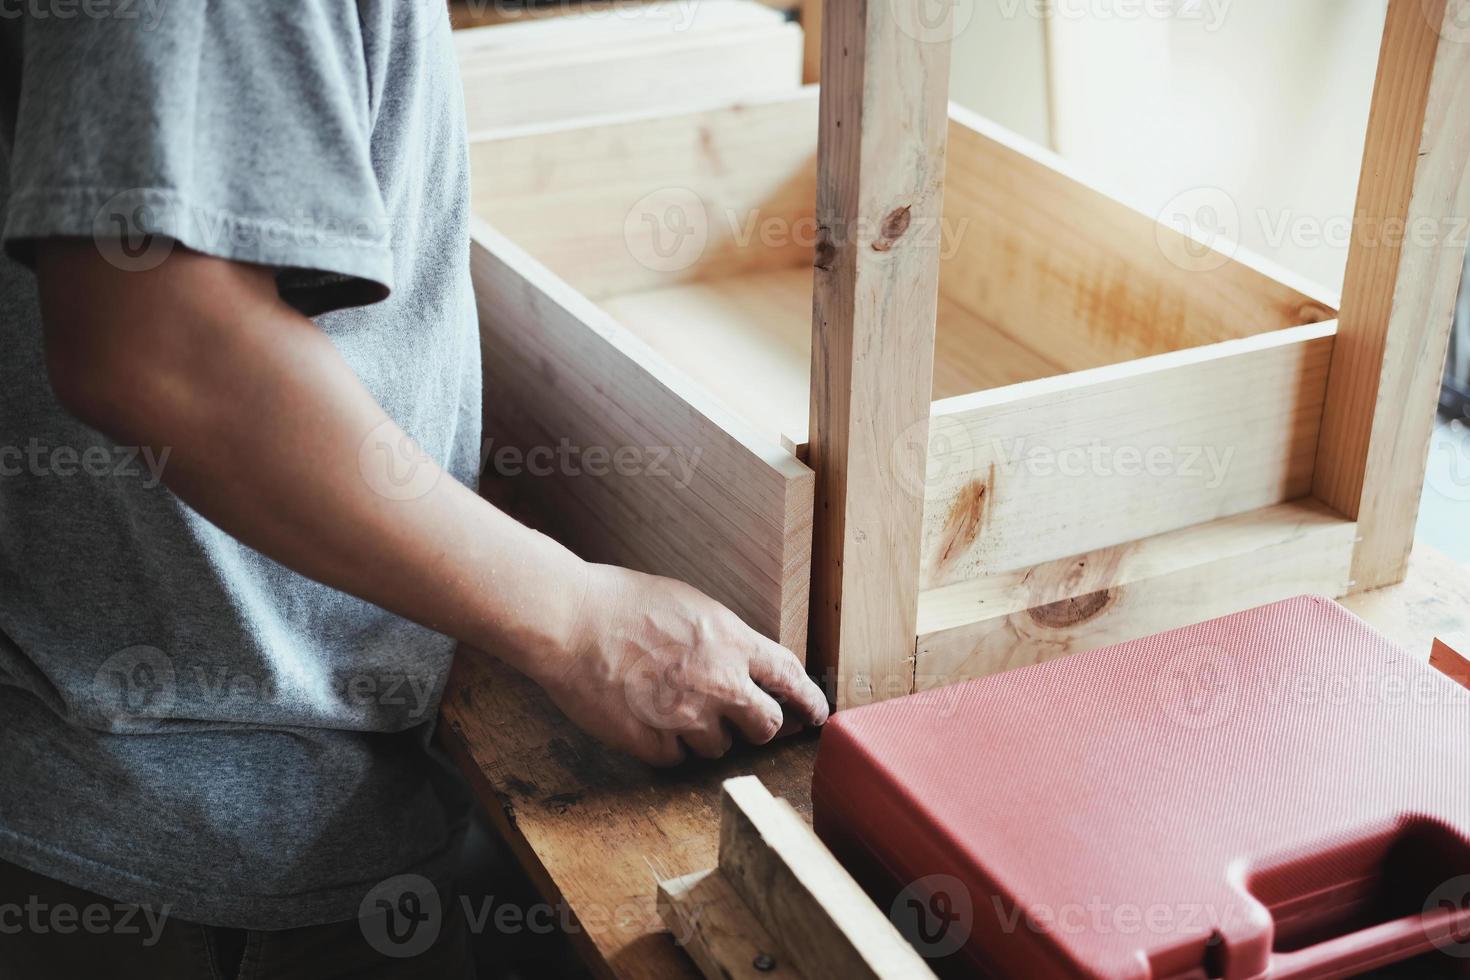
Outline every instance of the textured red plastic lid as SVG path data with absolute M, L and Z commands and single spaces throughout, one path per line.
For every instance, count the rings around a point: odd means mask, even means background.
M 1302 597 L 1184 629 L 837 715 L 822 735 L 813 790 L 816 830 L 936 963 L 1006 977 L 1337 977 L 1428 952 L 1451 966 L 1470 954 L 1470 695 L 1327 599 Z

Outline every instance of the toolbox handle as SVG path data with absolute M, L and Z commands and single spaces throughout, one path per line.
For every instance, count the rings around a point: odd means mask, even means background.
M 1470 906 L 1454 908 L 1445 905 L 1438 909 L 1409 915 L 1328 940 L 1299 950 L 1272 954 L 1269 975 L 1274 980 L 1299 980 L 1340 975 L 1336 971 L 1345 970 L 1355 974 L 1367 970 L 1400 962 L 1439 949 L 1447 949 L 1470 941 Z

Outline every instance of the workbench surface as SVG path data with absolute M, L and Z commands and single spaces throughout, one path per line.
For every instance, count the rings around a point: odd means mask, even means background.
M 559 905 L 558 919 L 572 921 L 571 938 L 595 975 L 625 978 L 697 978 L 696 969 L 664 931 L 655 909 L 655 881 L 715 866 L 717 862 L 720 783 L 734 775 L 753 774 L 810 820 L 810 782 L 816 751 L 816 735 L 808 733 L 763 750 L 742 750 L 717 763 L 692 763 L 672 772 L 658 772 L 604 749 L 565 720 L 533 684 L 491 658 L 465 649 L 458 658 L 443 706 L 441 739 L 471 782 L 480 801 L 548 902 Z M 1406 583 L 1342 600 L 1343 604 L 1400 644 L 1428 658 L 1432 638 L 1470 632 L 1470 570 L 1423 546 L 1415 552 Z

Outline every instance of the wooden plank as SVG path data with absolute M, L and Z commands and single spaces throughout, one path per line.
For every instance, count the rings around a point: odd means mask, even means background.
M 728 780 L 723 788 L 718 866 L 723 877 L 770 934 L 786 956 L 806 977 L 881 978 L 919 978 L 933 975 L 916 950 L 903 937 L 789 804 L 773 798 L 759 779 L 749 776 Z
M 920 588 L 928 589 L 1129 542 L 1294 499 L 1310 492 L 1319 423 L 1335 326 L 1329 322 L 1273 332 L 952 399 L 935 405 L 931 425 Z
M 759 921 L 717 868 L 658 883 L 658 900 L 660 915 L 677 945 L 685 950 L 708 980 L 800 980 L 806 976 L 790 963 Z
M 709 104 L 788 92 L 801 86 L 803 32 L 777 12 L 743 0 L 705 0 L 696 7 L 668 0 L 639 6 L 597 9 L 564 17 L 455 32 L 454 39 L 464 88 L 467 124 L 472 135 L 508 127 L 617 114 L 642 109 L 671 109 L 694 100 Z
M 1147 580 L 1165 578 L 1191 567 L 1228 557 L 1243 557 L 1259 550 L 1321 534 L 1336 539 L 1351 530 L 1351 522 L 1309 497 L 1150 537 L 1026 567 L 985 573 L 975 578 L 921 592 L 918 634 L 935 634 L 981 621 L 1064 603 L 1079 611 L 1099 602 L 1097 594 Z
M 926 690 L 962 679 L 987 675 L 1155 633 L 1305 593 L 1339 596 L 1347 591 L 1348 574 L 1356 533 L 1355 526 L 1315 501 L 1307 500 L 1027 569 L 1018 576 L 1003 576 L 963 595 L 929 594 L 924 625 L 931 630 L 918 637 L 912 688 Z M 954 626 L 968 600 L 974 621 Z
M 809 261 L 816 233 L 814 216 L 817 95 L 813 89 L 738 105 L 674 114 L 633 114 L 586 127 L 552 126 L 516 130 L 470 144 L 473 211 L 592 299 L 704 278 L 794 266 Z M 761 235 L 762 223 L 774 223 L 779 239 Z
M 945 263 L 940 280 L 944 294 L 1071 371 L 1331 319 L 1336 298 L 1246 250 L 1207 254 L 1179 232 L 1120 201 L 1081 168 L 962 107 L 951 106 L 951 142 L 946 179 Z
M 512 469 L 567 516 L 562 531 L 569 546 L 593 560 L 613 562 L 686 580 L 731 608 L 752 626 L 801 655 L 805 651 L 813 475 L 803 464 L 718 404 L 600 310 L 490 227 L 475 223 L 472 266 L 487 373 L 488 468 L 504 473 Z
M 1470 44 L 1465 43 L 1463 24 L 1470 22 L 1470 0 L 1390 0 L 1357 202 L 1339 329 L 1323 421 L 1314 493 L 1328 504 L 1359 522 L 1362 539 L 1354 559 L 1354 588 L 1367 589 L 1396 581 L 1403 576 L 1412 542 L 1451 319 L 1463 263 L 1470 206 Z
M 803 78 L 806 83 L 813 84 L 819 83 L 821 79 L 822 8 L 823 0 L 800 0 L 800 20 L 804 33 L 804 61 Z
M 805 458 L 810 405 L 812 270 L 808 262 L 798 267 L 706 280 L 608 298 L 600 304 L 621 323 L 770 437 L 795 447 L 798 457 Z M 945 398 L 1060 373 L 1056 365 L 941 295 L 938 302 L 933 397 Z
M 835 668 L 838 709 L 871 700 L 874 679 L 902 673 L 912 650 L 923 501 L 915 491 L 922 468 L 933 370 L 944 159 L 947 136 L 948 40 L 924 41 L 894 19 L 911 9 L 903 4 L 861 2 L 835 5 L 824 12 L 817 199 L 818 241 L 815 262 L 810 458 L 818 477 L 814 529 L 813 644 L 823 666 Z M 953 17 L 952 6 L 941 6 L 939 29 Z
M 440 735 L 486 809 L 546 897 L 577 921 L 569 937 L 597 975 L 635 980 L 696 980 L 699 971 L 663 928 L 654 907 L 655 881 L 707 869 L 717 864 L 721 783 L 733 775 L 753 773 L 809 820 L 811 779 L 817 739 L 805 735 L 758 752 L 744 751 L 716 764 L 696 763 L 671 773 L 658 773 L 602 748 L 568 722 L 529 680 L 483 654 L 465 648 L 459 653 L 444 701 Z M 1470 631 L 1470 571 L 1429 548 L 1416 550 L 1409 577 L 1402 585 L 1348 597 L 1343 604 L 1395 641 L 1427 655 L 1432 637 Z
M 1432 645 L 1429 664 L 1462 686 L 1470 690 L 1470 634 L 1458 634 L 1451 637 L 1436 637 Z

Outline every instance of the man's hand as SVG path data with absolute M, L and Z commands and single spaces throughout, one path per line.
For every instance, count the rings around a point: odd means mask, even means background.
M 736 729 L 750 742 L 761 745 L 802 724 L 822 725 L 829 714 L 824 695 L 790 652 L 752 630 L 727 609 L 687 584 L 608 566 L 591 566 L 580 621 L 569 650 L 530 662 L 522 668 L 547 691 L 563 712 L 600 740 L 654 765 L 667 766 L 683 761 L 686 746 L 701 757 L 718 758 L 729 750 Z
M 204 256 L 178 247 L 154 270 L 127 273 L 108 264 L 90 241 L 53 240 L 42 245 L 37 262 L 48 372 L 59 402 L 79 419 L 122 443 L 170 450 L 164 482 L 172 492 L 219 527 L 288 568 L 499 656 L 544 685 L 572 720 L 612 744 L 653 762 L 672 763 L 682 755 L 679 738 L 701 755 L 719 755 L 728 745 L 727 720 L 754 742 L 769 740 L 781 725 L 779 708 L 763 688 L 795 705 L 792 721 L 824 722 L 827 706 L 793 655 L 752 631 L 722 606 L 687 585 L 584 562 L 561 545 L 511 519 L 427 460 L 422 494 L 395 495 L 391 460 L 364 447 L 411 445 L 317 326 L 281 301 L 270 270 Z

